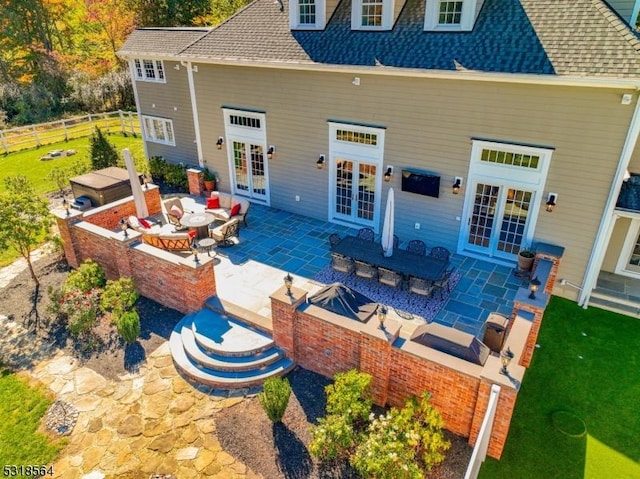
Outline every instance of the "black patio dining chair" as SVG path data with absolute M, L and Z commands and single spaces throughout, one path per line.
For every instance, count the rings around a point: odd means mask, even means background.
M 359 238 L 366 241 L 372 241 L 373 243 L 375 235 L 374 232 L 371 228 L 368 228 L 364 227 L 366 228 L 361 228 L 358 233 L 358 238 Z
M 451 293 L 451 281 L 452 275 L 455 271 L 455 267 L 451 267 L 450 269 L 446 270 L 441 278 L 433 282 L 433 294 L 438 293 L 441 300 L 444 299 L 445 289 L 448 295 Z
M 336 233 L 333 233 L 329 236 L 328 240 L 329 238 L 330 247 L 334 247 L 341 239 L 340 235 Z
M 426 245 L 424 241 L 417 239 L 414 239 L 410 240 L 407 246 L 406 251 L 420 255 L 425 255 L 426 253 Z
M 448 261 L 450 254 L 449 250 L 445 248 L 440 246 L 436 246 L 431 249 L 429 256 L 446 261 Z
M 402 275 L 396 272 L 382 267 L 378 267 L 378 281 L 382 284 L 384 284 L 395 288 L 401 285 L 402 281 Z
M 331 253 L 331 268 L 337 271 L 349 274 L 353 273 L 354 267 L 354 263 L 352 259 L 344 256 L 337 253 Z
M 409 279 L 409 292 L 428 297 L 431 295 L 434 287 L 433 282 L 424 279 L 411 276 Z

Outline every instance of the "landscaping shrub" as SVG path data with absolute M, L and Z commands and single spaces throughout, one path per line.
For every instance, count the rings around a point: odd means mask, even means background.
M 129 277 L 122 277 L 117 280 L 110 280 L 106 282 L 106 286 L 102 292 L 100 300 L 100 308 L 102 312 L 113 312 L 115 317 L 119 317 L 123 313 L 129 311 L 133 306 L 139 297 L 139 293 L 137 292 L 133 278 Z
M 327 395 L 326 417 L 320 418 L 317 426 L 311 428 L 312 440 L 309 447 L 310 454 L 317 459 L 326 460 L 348 457 L 358 441 L 358 434 L 365 424 L 371 411 L 372 403 L 369 388 L 372 379 L 371 375 L 353 370 L 336 374 L 333 383 L 325 388 Z
M 96 127 L 90 139 L 90 155 L 92 167 L 95 170 L 117 166 L 118 160 L 118 154 L 116 149 L 107 139 L 103 134 L 100 128 Z
M 154 156 L 149 159 L 149 171 L 154 181 L 159 182 L 165 182 L 165 174 L 167 162 L 162 157 L 158 156 Z
M 140 321 L 139 316 L 136 310 L 131 311 L 126 311 L 119 316 L 116 323 L 118 332 L 123 339 L 128 343 L 134 343 L 140 334 Z
M 95 288 L 103 288 L 106 280 L 104 271 L 100 265 L 91 259 L 87 259 L 77 269 L 69 273 L 68 277 L 63 287 L 63 291 L 68 291 L 79 290 L 83 292 L 88 292 Z
M 266 380 L 263 387 L 263 391 L 258 395 L 258 399 L 269 419 L 275 423 L 281 422 L 287 407 L 291 393 L 291 387 L 287 378 L 271 377 Z
M 96 323 L 98 314 L 99 294 L 99 289 L 95 288 L 85 292 L 76 288 L 77 289 L 67 290 L 58 297 L 58 309 L 59 314 L 66 318 L 69 330 L 72 335 L 76 337 L 89 332 Z
M 188 190 L 188 182 L 186 170 L 184 166 L 180 164 L 169 163 L 161 157 L 156 156 L 149 159 L 149 171 L 153 179 L 156 183 L 163 182 L 170 186 L 178 187 L 184 190 Z
M 368 428 L 350 461 L 354 467 L 362 476 L 377 479 L 420 479 L 434 466 L 442 462 L 445 457 L 444 453 L 450 446 L 442 431 L 444 423 L 440 414 L 429 402 L 430 395 L 425 392 L 419 401 L 415 398 L 410 398 L 401 410 L 393 408 L 385 415 L 377 417 L 371 414 Z

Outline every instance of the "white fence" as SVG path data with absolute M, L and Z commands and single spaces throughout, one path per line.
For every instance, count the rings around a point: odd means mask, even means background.
M 92 114 L 44 123 L 4 130 L 0 130 L 0 152 L 9 153 L 88 136 L 92 134 L 96 126 L 106 133 L 119 133 L 135 135 L 140 135 L 140 124 L 136 112 L 120 111 Z
M 500 391 L 500 387 L 496 384 L 492 385 L 487 408 L 472 454 L 464 479 L 477 479 L 480 468 L 486 457 L 487 449 L 491 434 Z

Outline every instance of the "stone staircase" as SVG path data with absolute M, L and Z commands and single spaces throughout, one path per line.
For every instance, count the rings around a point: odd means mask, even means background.
M 220 306 L 220 302 L 213 299 L 207 302 L 207 308 L 184 317 L 176 326 L 171 335 L 169 343 L 174 363 L 177 369 L 192 382 L 224 389 L 246 388 L 260 385 L 270 376 L 283 375 L 292 370 L 295 365 L 274 342 L 268 334 L 250 326 L 244 322 L 228 315 L 223 311 L 211 309 Z

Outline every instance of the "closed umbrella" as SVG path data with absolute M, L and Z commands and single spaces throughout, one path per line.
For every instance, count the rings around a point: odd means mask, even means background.
M 148 215 L 148 209 L 140 181 L 135 166 L 133 159 L 129 150 L 125 148 L 123 150 L 123 154 L 129 177 L 135 205 L 137 217 L 140 218 L 146 218 Z
M 381 242 L 385 257 L 389 257 L 393 255 L 394 237 L 394 193 L 393 188 L 389 188 L 384 219 Z

